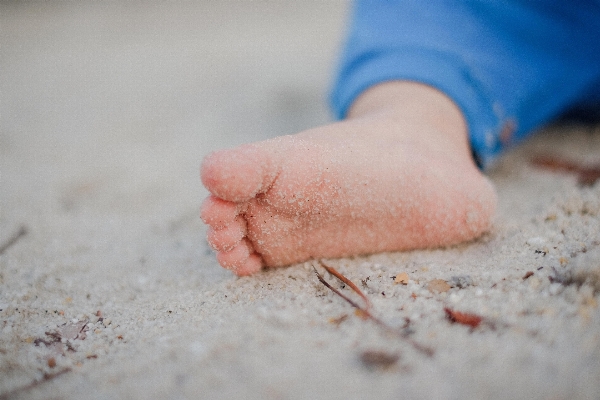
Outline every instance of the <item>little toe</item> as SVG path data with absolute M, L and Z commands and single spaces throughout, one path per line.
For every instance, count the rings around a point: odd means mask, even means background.
M 233 223 L 230 224 L 224 228 L 218 230 L 211 227 L 207 234 L 207 240 L 213 249 L 220 251 L 230 251 L 238 244 L 239 244 L 246 234 L 246 224 L 244 219 L 237 216 Z
M 222 229 L 234 222 L 239 212 L 239 208 L 237 204 L 223 200 L 214 196 L 210 196 L 204 200 L 200 210 L 200 217 L 203 221 L 205 223 L 213 228 L 213 229 L 218 230 Z
M 253 253 L 254 251 L 251 244 L 247 239 L 243 239 L 241 242 L 232 249 L 228 251 L 222 251 L 217 253 L 217 260 L 222 267 L 235 271 L 239 268 L 243 267 Z
M 251 275 L 261 270 L 262 266 L 262 258 L 255 253 L 249 256 L 245 263 L 244 263 L 232 270 L 237 276 L 246 276 Z
M 205 157 L 201 167 L 201 178 L 204 185 L 214 196 L 233 202 L 244 202 L 267 190 L 271 185 L 276 176 L 277 172 L 272 162 L 270 153 L 255 145 L 245 145 L 233 149 L 214 152 Z

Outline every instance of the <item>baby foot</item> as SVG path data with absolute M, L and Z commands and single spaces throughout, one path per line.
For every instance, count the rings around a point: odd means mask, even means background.
M 201 168 L 201 180 L 212 195 L 202 204 L 201 217 L 209 226 L 208 241 L 217 252 L 218 263 L 240 275 L 252 274 L 263 266 L 276 267 L 322 257 L 331 258 L 379 252 L 445 246 L 473 239 L 489 229 L 496 204 L 495 190 L 471 160 L 462 116 L 450 100 L 433 89 L 422 85 L 410 84 L 411 100 L 398 108 L 371 108 L 387 95 L 377 91 L 367 92 L 366 100 L 358 102 L 350 119 L 304 132 L 213 153 L 206 157 Z

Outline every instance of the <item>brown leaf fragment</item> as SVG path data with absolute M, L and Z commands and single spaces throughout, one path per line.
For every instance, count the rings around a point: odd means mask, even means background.
M 531 164 L 541 169 L 556 172 L 575 172 L 577 168 L 571 163 L 554 157 L 548 156 L 538 156 L 531 159 Z
M 565 266 L 567 265 L 569 261 L 568 258 L 564 257 L 560 257 L 559 260 L 560 265 L 564 267 Z
M 361 309 L 356 308 L 358 309 L 355 309 L 354 314 L 361 319 L 366 320 L 370 318 L 370 314 L 365 310 Z
M 450 291 L 451 287 L 447 282 L 441 279 L 434 279 L 428 283 L 427 288 L 430 292 L 434 293 L 436 292 L 440 293 Z
M 445 306 L 444 310 L 448 319 L 453 323 L 457 323 L 470 326 L 475 329 L 482 322 L 483 318 L 475 314 L 465 313 L 453 310 Z
M 328 322 L 334 325 L 338 326 L 344 321 L 348 318 L 348 314 L 344 314 L 336 318 L 332 318 L 334 317 L 329 318 Z
M 371 369 L 388 369 L 392 367 L 397 363 L 400 358 L 400 355 L 396 353 L 389 353 L 384 351 L 374 350 L 366 350 L 361 353 L 360 358 L 364 366 Z
M 402 273 L 396 275 L 395 280 L 394 278 L 394 283 L 397 284 L 407 285 L 409 281 L 409 278 L 407 273 L 406 272 L 402 272 Z
M 47 362 L 49 368 L 53 368 L 56 367 L 56 359 L 53 357 L 52 357 L 48 359 Z
M 564 172 L 576 174 L 578 178 L 578 184 L 582 186 L 592 186 L 600 177 L 600 165 L 583 166 L 577 163 L 548 156 L 539 156 L 532 159 L 531 164 L 539 168 L 554 172 Z
M 530 271 L 528 271 L 523 277 L 522 279 L 525 280 L 534 275 L 534 272 Z
M 578 177 L 578 181 L 580 185 L 585 186 L 593 186 L 600 178 L 600 166 L 595 168 L 589 168 L 584 170 L 579 173 Z

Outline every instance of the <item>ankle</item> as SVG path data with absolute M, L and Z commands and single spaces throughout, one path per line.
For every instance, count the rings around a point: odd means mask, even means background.
M 375 121 L 379 124 L 385 124 L 398 127 L 397 132 L 402 135 L 406 135 L 413 141 L 422 141 L 430 150 L 450 155 L 457 160 L 470 162 L 471 166 L 475 166 L 472 158 L 466 123 L 461 111 L 455 103 L 443 93 L 432 87 L 421 83 L 406 81 L 393 81 L 383 83 L 370 88 L 358 97 L 349 110 L 348 119 L 358 119 Z

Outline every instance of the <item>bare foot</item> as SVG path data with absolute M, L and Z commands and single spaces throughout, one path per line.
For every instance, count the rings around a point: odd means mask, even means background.
M 489 229 L 496 205 L 495 189 L 472 162 L 464 120 L 453 102 L 432 87 L 410 82 L 390 82 L 370 88 L 353 104 L 348 120 L 291 135 L 213 153 L 206 157 L 201 168 L 202 182 L 212 194 L 202 205 L 201 218 L 209 226 L 208 241 L 217 252 L 218 263 L 240 275 L 252 274 L 263 266 L 276 267 L 321 257 L 331 258 L 379 252 L 445 246 L 474 239 Z

